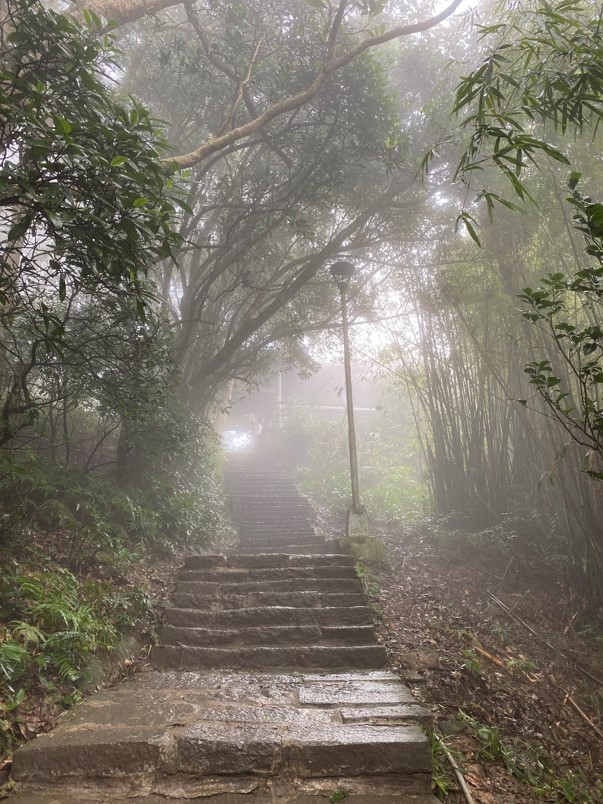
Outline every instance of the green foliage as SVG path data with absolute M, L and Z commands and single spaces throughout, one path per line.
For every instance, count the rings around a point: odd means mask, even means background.
M 562 271 L 549 274 L 537 289 L 525 288 L 519 297 L 525 306 L 522 313 L 525 320 L 545 330 L 552 341 L 555 365 L 550 359 L 529 362 L 524 369 L 548 409 L 575 441 L 591 450 L 603 460 L 603 328 L 601 313 L 603 309 L 603 205 L 582 196 L 576 188 L 578 176 L 570 178 L 571 201 L 576 211 L 574 221 L 586 238 L 588 254 L 596 258 L 598 264 L 580 270 L 570 279 Z M 568 369 L 569 385 L 558 376 L 561 363 Z M 603 480 L 603 472 L 592 466 L 588 469 L 589 475 Z
M 587 790 L 585 782 L 579 775 L 570 771 L 559 771 L 540 743 L 534 740 L 529 742 L 520 738 L 505 738 L 496 726 L 481 723 L 467 713 L 460 710 L 459 714 L 469 730 L 478 741 L 480 746 L 475 756 L 502 763 L 520 782 L 530 786 L 538 799 L 555 795 L 555 800 L 570 802 L 582 802 L 589 804 L 595 800 Z
M 513 192 L 521 201 L 534 200 L 523 178 L 532 166 L 538 166 L 545 157 L 569 165 L 569 160 L 564 151 L 544 138 L 541 125 L 546 122 L 556 131 L 566 134 L 570 129 L 581 134 L 587 126 L 596 129 L 603 114 L 603 75 L 601 71 L 600 20 L 600 4 L 579 0 L 561 0 L 554 4 L 535 2 L 513 14 L 504 6 L 504 23 L 478 27 L 484 40 L 496 40 L 478 67 L 462 80 L 457 90 L 454 112 L 469 112 L 460 125 L 470 133 L 455 174 L 469 180 L 472 174 L 492 165 L 505 177 Z M 515 206 L 496 194 L 484 191 L 477 197 L 486 199 L 490 215 L 495 203 Z
M 417 478 L 416 459 L 412 443 L 399 428 L 390 429 L 386 420 L 377 416 L 371 429 L 362 427 L 358 436 L 359 471 L 362 502 L 371 514 L 382 518 L 412 520 L 423 515 L 427 506 L 427 491 Z M 307 491 L 331 506 L 347 507 L 350 499 L 350 477 L 348 445 L 346 424 L 344 420 L 323 421 L 300 409 L 290 415 L 287 426 L 290 439 L 304 439 L 309 446 L 307 458 L 300 461 L 305 464 L 301 470 L 302 484 Z
M 10 747 L 22 712 L 27 706 L 27 694 L 39 684 L 65 706 L 77 701 L 80 686 L 90 680 L 86 669 L 92 655 L 100 651 L 109 651 L 115 647 L 121 635 L 150 617 L 151 601 L 144 589 L 88 579 L 80 580 L 62 566 L 46 561 L 43 568 L 34 564 L 12 570 L 4 569 L 0 577 L 0 647 L 0 722 L 3 726 L 0 742 L 0 751 Z
M 433 731 L 429 730 L 425 732 L 431 748 L 432 762 L 432 780 L 433 788 L 436 794 L 441 800 L 445 800 L 449 792 L 451 786 L 450 771 L 442 745 L 440 740 Z
M 112 69 L 116 49 L 110 36 L 99 37 L 95 21 L 89 17 L 87 29 L 79 26 L 71 17 L 45 9 L 40 0 L 9 0 L 0 32 L 3 57 L 0 78 L 0 105 L 2 158 L 0 172 L 0 208 L 3 227 L 8 227 L 7 244 L 3 252 L 0 301 L 14 303 L 27 276 L 46 276 L 46 302 L 40 301 L 38 309 L 46 330 L 48 345 L 60 346 L 62 328 L 46 305 L 50 291 L 64 301 L 71 286 L 94 289 L 104 285 L 125 287 L 137 296 L 139 314 L 143 315 L 143 298 L 148 291 L 143 282 L 151 258 L 169 255 L 180 238 L 171 230 L 176 200 L 158 158 L 165 144 L 157 132 L 157 125 L 141 106 L 118 103 L 107 86 L 106 73 Z

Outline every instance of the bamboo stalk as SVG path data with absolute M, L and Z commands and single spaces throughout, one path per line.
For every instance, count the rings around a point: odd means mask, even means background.
M 439 735 L 435 733 L 435 737 L 438 742 L 454 772 L 465 798 L 467 804 L 475 804 L 475 800 L 473 798 L 460 768 L 452 755 Z

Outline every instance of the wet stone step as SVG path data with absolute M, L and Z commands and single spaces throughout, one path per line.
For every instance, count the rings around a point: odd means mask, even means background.
M 203 627 L 178 627 L 170 625 L 164 625 L 160 633 L 161 644 L 212 647 L 237 645 L 273 646 L 302 644 L 309 645 L 361 645 L 376 644 L 374 628 L 368 625 L 358 626 L 296 626 L 254 627 L 239 629 L 214 629 Z
M 172 599 L 175 606 L 182 608 L 230 609 L 260 607 L 280 607 L 287 606 L 299 608 L 306 607 L 347 607 L 362 606 L 366 601 L 364 594 L 355 593 L 291 592 L 287 593 L 269 592 L 256 592 L 243 595 L 223 595 L 218 597 L 202 592 L 182 592 L 177 590 L 174 594 Z
M 251 670 L 258 669 L 274 671 L 303 669 L 315 671 L 370 669 L 384 667 L 386 659 L 385 649 L 379 645 L 355 646 L 310 646 L 266 647 L 207 648 L 160 644 L 153 647 L 150 654 L 150 661 L 156 668 L 189 669 L 210 669 Z
M 249 518 L 256 518 L 278 520 L 284 521 L 296 519 L 308 521 L 314 521 L 316 517 L 312 510 L 307 506 L 280 506 L 264 503 L 265 504 L 254 506 L 252 505 L 239 508 L 235 508 L 230 511 L 232 517 L 241 520 Z
M 232 499 L 229 503 L 232 508 L 267 507 L 303 507 L 313 511 L 313 509 L 307 497 L 300 495 L 293 486 L 287 493 L 273 494 L 258 492 L 256 488 L 252 493 L 247 496 L 241 494 L 241 490 L 239 489 L 236 498 Z
M 273 527 L 265 526 L 251 526 L 246 524 L 236 530 L 242 541 L 254 542 L 256 547 L 264 547 L 269 548 L 275 546 L 298 543 L 302 545 L 314 543 L 324 543 L 324 539 L 316 535 L 313 528 L 309 525 L 299 528 L 294 528 L 290 529 L 283 525 Z
M 336 567 L 347 566 L 353 567 L 356 561 L 351 555 L 330 553 L 316 557 L 309 555 L 289 555 L 271 554 L 249 555 L 242 554 L 222 555 L 195 555 L 186 557 L 184 563 L 185 569 L 214 569 L 220 567 L 226 567 L 236 569 L 266 569 L 296 567 L 312 568 L 316 566 L 325 567 L 338 566 Z
M 383 670 L 315 673 L 303 671 L 290 673 L 165 671 L 141 673 L 119 686 L 99 692 L 63 715 L 55 731 L 36 738 L 14 753 L 13 772 L 18 787 L 11 799 L 20 804 L 89 804 L 93 801 L 157 804 L 201 800 L 217 804 L 317 804 L 328 801 L 334 790 L 345 787 L 351 804 L 438 804 L 429 798 L 431 757 L 427 741 L 420 728 L 427 714 L 395 676 Z
M 285 544 L 282 546 L 270 548 L 272 552 L 276 552 L 280 554 L 291 555 L 306 554 L 311 555 L 328 554 L 331 550 L 323 543 L 317 544 L 310 544 L 305 547 L 302 545 L 291 545 Z M 245 546 L 244 551 L 248 554 L 260 554 L 266 552 L 266 548 L 254 548 Z
M 202 581 L 214 583 L 229 583 L 267 581 L 274 581 L 288 579 L 296 580 L 307 579 L 331 579 L 335 582 L 339 579 L 353 579 L 357 578 L 355 567 L 348 565 L 325 567 L 292 567 L 268 569 L 234 569 L 226 567 L 209 570 L 182 570 L 178 578 L 183 581 Z
M 290 553 L 294 552 L 293 548 L 298 547 L 298 552 L 311 552 L 315 546 L 319 552 L 324 551 L 325 542 L 314 534 L 310 533 L 293 537 L 283 538 L 278 532 L 267 536 L 260 537 L 245 532 L 240 535 L 239 545 L 242 552 L 279 552 L 283 549 Z M 261 534 L 266 534 L 265 529 Z
M 354 607 L 310 608 L 280 607 L 236 609 L 217 611 L 204 610 L 196 608 L 166 608 L 164 615 L 164 623 L 180 627 L 223 628 L 227 629 L 272 626 L 300 626 L 311 625 L 324 626 L 373 625 L 373 611 L 368 605 Z
M 233 520 L 253 524 L 273 524 L 277 523 L 282 526 L 295 526 L 304 525 L 312 521 L 315 518 L 296 511 L 288 511 L 269 513 L 264 510 L 248 512 L 231 512 L 231 516 Z
M 229 583 L 219 582 L 208 582 L 180 579 L 175 590 L 180 593 L 212 594 L 216 596 L 235 594 L 245 595 L 256 592 L 303 592 L 352 593 L 361 594 L 363 590 L 361 579 L 324 578 L 320 579 L 310 578 L 257 581 L 249 581 Z
M 294 519 L 291 515 L 284 513 L 283 515 L 270 519 L 259 515 L 255 517 L 252 515 L 230 516 L 234 524 L 238 523 L 240 527 L 258 528 L 264 526 L 274 528 L 279 528 L 284 534 L 297 532 L 302 528 L 307 528 L 312 526 L 312 519 L 308 517 Z

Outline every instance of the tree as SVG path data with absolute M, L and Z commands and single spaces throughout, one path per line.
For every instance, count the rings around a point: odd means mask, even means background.
M 0 104 L 2 154 L 0 158 L 0 224 L 5 236 L 0 290 L 4 303 L 14 294 L 16 277 L 45 272 L 47 285 L 65 298 L 67 283 L 88 288 L 125 286 L 142 296 L 150 258 L 166 256 L 179 240 L 172 227 L 175 201 L 170 182 L 165 176 L 158 159 L 166 147 L 148 113 L 141 106 L 119 104 L 107 87 L 104 72 L 112 68 L 115 49 L 110 36 L 101 39 L 66 16 L 45 10 L 38 0 L 8 0 L 0 29 L 3 64 Z
M 338 307 L 332 282 L 320 278 L 323 267 L 343 251 L 362 260 L 373 255 L 395 215 L 389 208 L 412 188 L 413 166 L 407 167 L 408 138 L 399 136 L 400 116 L 382 64 L 374 53 L 363 53 L 336 74 L 321 92 L 298 111 L 253 137 L 226 148 L 190 170 L 188 202 L 192 211 L 182 217 L 180 232 L 190 246 L 178 262 L 164 261 L 157 269 L 166 314 L 173 322 L 184 397 L 203 410 L 232 378 L 254 381 L 279 355 L 299 359 L 304 332 L 332 326 Z M 248 3 L 242 18 L 240 5 L 224 4 L 204 24 L 212 29 L 212 48 L 207 51 L 204 29 L 188 22 L 151 31 L 145 26 L 131 30 L 124 41 L 133 60 L 126 67 L 127 88 L 169 122 L 173 146 L 181 151 L 200 136 L 229 123 L 222 98 L 238 91 L 231 77 L 245 72 L 259 42 L 267 42 L 261 57 L 255 60 L 248 104 L 273 104 L 304 82 L 323 52 L 322 30 L 312 6 L 302 0 L 296 3 L 272 2 L 273 18 L 265 19 L 263 2 Z M 293 15 L 295 27 L 284 25 L 287 15 Z
M 266 126 L 284 115 L 291 114 L 314 99 L 328 83 L 333 75 L 368 50 L 397 39 L 429 30 L 450 16 L 460 4 L 461 0 L 454 0 L 440 13 L 420 22 L 393 26 L 388 30 L 382 30 L 379 16 L 386 6 L 384 0 L 307 0 L 301 4 L 321 29 L 321 52 L 308 78 L 299 90 L 269 104 L 262 110 L 257 109 L 254 102 L 248 102 L 254 96 L 253 73 L 256 61 L 262 57 L 262 48 L 269 49 L 273 43 L 270 38 L 258 42 L 244 71 L 231 70 L 231 65 L 223 63 L 218 52 L 212 52 L 211 28 L 202 17 L 213 20 L 213 3 L 193 3 L 186 0 L 158 0 L 157 5 L 133 0 L 82 0 L 75 3 L 75 9 L 86 9 L 121 24 L 128 23 L 169 7 L 184 5 L 188 19 L 198 32 L 209 60 L 227 75 L 233 84 L 232 105 L 225 117 L 224 128 L 187 153 L 169 159 L 170 163 L 180 168 L 190 168 L 238 142 L 258 133 L 263 133 Z M 286 33 L 293 28 L 295 36 L 305 37 L 302 26 L 295 29 L 290 11 L 283 15 L 283 9 L 268 3 L 260 3 L 260 17 L 278 14 L 281 31 Z M 242 4 L 230 1 L 220 5 L 227 11 L 232 6 L 240 20 L 246 22 L 247 11 Z M 237 119 L 242 107 L 246 109 L 246 121 L 238 123 Z

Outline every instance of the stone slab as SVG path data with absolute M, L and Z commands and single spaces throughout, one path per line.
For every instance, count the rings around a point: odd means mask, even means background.
M 424 707 L 418 704 L 395 704 L 388 706 L 351 707 L 344 707 L 337 711 L 341 716 L 343 723 L 357 723 L 373 725 L 397 725 L 412 722 L 419 723 L 424 729 L 432 726 L 433 718 L 430 712 Z
M 179 576 L 181 580 L 201 581 L 222 583 L 227 582 L 245 582 L 266 581 L 288 579 L 310 579 L 319 578 L 333 580 L 340 578 L 353 579 L 357 577 L 355 567 L 348 565 L 336 565 L 327 567 L 292 567 L 272 568 L 238 569 L 226 567 L 219 567 L 213 570 L 182 570 Z
M 172 625 L 234 628 L 268 626 L 301 625 L 370 625 L 373 621 L 373 612 L 370 607 L 363 605 L 351 607 L 336 607 L 304 608 L 285 606 L 265 608 L 255 607 L 217 611 L 180 607 L 169 608 L 165 612 L 165 622 Z
M 265 647 L 212 648 L 161 644 L 153 647 L 150 655 L 151 663 L 160 668 L 183 669 L 212 669 L 216 668 L 282 670 L 299 668 L 321 670 L 352 668 L 368 669 L 381 667 L 385 664 L 386 656 L 384 648 L 380 645 L 339 646 Z
M 192 579 L 180 579 L 177 584 L 176 591 L 180 593 L 204 594 L 216 597 L 232 595 L 248 595 L 256 593 L 277 593 L 308 592 L 337 593 L 348 593 L 363 594 L 362 582 L 357 578 L 298 578 L 296 579 L 261 580 L 260 581 L 216 582 L 200 581 Z
M 374 682 L 369 684 L 359 681 L 339 682 L 313 683 L 303 686 L 299 690 L 299 702 L 303 705 L 330 707 L 370 706 L 388 704 L 413 704 L 415 700 L 410 691 L 399 682 L 389 681 Z
M 174 606 L 180 608 L 195 608 L 215 610 L 247 608 L 272 607 L 291 607 L 298 608 L 311 607 L 315 608 L 334 607 L 349 607 L 366 605 L 366 598 L 362 592 L 350 592 L 332 593 L 316 591 L 276 592 L 254 592 L 242 594 L 214 595 L 205 591 L 205 585 L 196 583 L 180 583 L 177 588 L 172 598 Z
M 251 646 L 320 645 L 363 645 L 376 644 L 376 636 L 372 626 L 271 626 L 236 629 L 215 629 L 191 627 L 178 627 L 167 624 L 160 630 L 160 640 L 162 644 L 214 647 L 241 645 Z
M 13 756 L 12 776 L 17 781 L 47 781 L 68 777 L 117 777 L 150 772 L 162 764 L 162 748 L 165 744 L 166 729 L 106 728 L 69 731 L 59 727 L 52 732 L 40 736 L 20 748 Z

